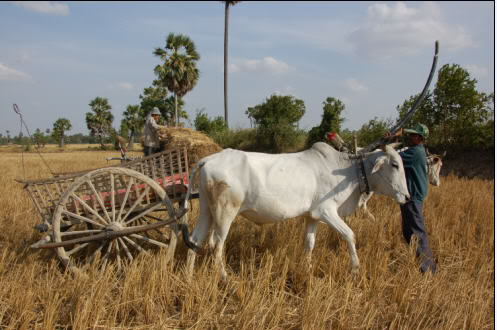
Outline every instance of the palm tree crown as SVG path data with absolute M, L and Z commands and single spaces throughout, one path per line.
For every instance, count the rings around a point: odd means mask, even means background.
M 100 140 L 101 146 L 104 147 L 103 141 L 103 137 L 111 133 L 112 129 L 112 122 L 114 118 L 110 111 L 112 108 L 108 102 L 108 98 L 96 97 L 89 104 L 93 112 L 86 112 L 86 121 L 88 129 L 90 130 L 92 135 L 98 136 Z
M 155 67 L 154 72 L 158 76 L 161 83 L 165 85 L 169 91 L 173 92 L 175 97 L 175 104 L 177 104 L 177 97 L 182 97 L 194 88 L 199 78 L 199 71 L 196 64 L 200 57 L 196 50 L 195 45 L 191 39 L 185 35 L 170 33 L 166 40 L 166 46 L 164 49 L 160 48 L 155 49 L 154 54 L 160 58 L 163 63 Z M 177 105 L 175 105 L 175 121 L 177 125 Z

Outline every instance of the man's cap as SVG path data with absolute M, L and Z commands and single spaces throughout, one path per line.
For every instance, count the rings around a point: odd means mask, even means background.
M 403 132 L 409 134 L 417 134 L 422 136 L 425 138 L 427 138 L 429 134 L 429 131 L 426 125 L 422 124 L 418 124 L 415 128 L 411 129 L 404 129 Z
M 161 115 L 161 114 L 158 108 L 156 107 L 154 107 L 151 113 L 151 115 Z

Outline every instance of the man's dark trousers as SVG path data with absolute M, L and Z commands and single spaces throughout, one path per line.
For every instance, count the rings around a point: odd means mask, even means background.
M 154 147 L 144 146 L 144 155 L 145 157 L 161 151 L 161 148 L 159 147 Z
M 411 200 L 400 206 L 402 217 L 402 227 L 403 235 L 407 243 L 409 245 L 413 234 L 417 237 L 418 243 L 416 254 L 421 260 L 421 264 L 420 271 L 423 273 L 430 269 L 434 273 L 436 270 L 436 265 L 433 259 L 433 255 L 429 245 L 427 235 L 424 224 L 423 209 L 423 203 Z

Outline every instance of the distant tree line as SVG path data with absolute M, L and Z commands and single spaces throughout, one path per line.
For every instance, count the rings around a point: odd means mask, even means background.
M 433 90 L 429 92 L 411 119 L 406 123 L 405 127 L 414 127 L 418 122 L 427 125 L 430 131 L 427 145 L 453 149 L 472 149 L 485 150 L 494 148 L 494 140 L 495 100 L 494 93 L 487 94 L 476 89 L 477 81 L 471 77 L 467 70 L 456 64 L 446 64 L 438 72 L 438 79 Z M 305 143 L 301 145 L 301 149 L 310 147 L 314 142 L 325 141 L 326 132 L 335 132 L 340 134 L 351 147 L 355 136 L 359 146 L 365 146 L 381 138 L 390 129 L 403 118 L 419 96 L 414 94 L 397 107 L 398 118 L 384 118 L 374 117 L 357 130 L 342 129 L 342 123 L 347 120 L 341 115 L 345 108 L 344 103 L 337 98 L 327 97 L 323 104 L 323 111 L 321 123 L 307 132 L 298 129 L 298 123 L 306 111 L 303 101 L 290 96 L 272 95 L 263 103 L 247 109 L 246 114 L 255 123 L 254 134 L 244 134 L 253 137 L 255 143 L 249 143 L 249 149 L 263 149 L 267 151 L 280 152 L 295 149 L 295 144 L 302 141 L 302 136 L 305 136 Z M 226 133 L 220 134 L 228 128 L 219 124 L 220 116 L 210 120 L 204 112 L 198 112 L 195 121 L 195 127 L 216 138 L 222 136 L 226 141 Z M 239 140 L 234 134 L 232 139 Z
M 134 144 L 142 134 L 145 119 L 155 106 L 162 114 L 160 124 L 177 125 L 181 119 L 189 119 L 184 109 L 183 96 L 195 87 L 200 74 L 195 64 L 201 56 L 196 52 L 194 42 L 184 35 L 171 33 L 167 36 L 165 48 L 156 48 L 153 52 L 162 62 L 153 69 L 157 79 L 139 95 L 139 104 L 127 105 L 118 129 L 113 127 L 114 116 L 108 98 L 97 96 L 88 103 L 90 111 L 85 114 L 85 119 L 90 135 L 66 133 L 72 129 L 72 123 L 67 118 L 58 118 L 51 129 L 43 131 L 37 128 L 30 138 L 21 133 L 16 136 L 10 131 L 0 132 L 0 144 L 14 143 L 42 147 L 49 143 L 57 143 L 62 149 L 65 144 L 98 143 L 104 150 L 107 144 L 115 145 L 116 138 L 120 136 L 128 140 L 128 149 L 132 150 Z M 325 141 L 325 133 L 338 132 L 351 147 L 355 137 L 359 146 L 365 146 L 380 138 L 392 127 L 403 118 L 419 96 L 412 95 L 396 108 L 397 118 L 372 118 L 357 130 L 342 129 L 342 124 L 347 120 L 341 115 L 347 106 L 336 97 L 329 96 L 323 101 L 322 116 L 320 124 L 306 132 L 299 128 L 299 122 L 306 112 L 304 101 L 289 95 L 270 95 L 263 103 L 249 107 L 244 111 L 253 127 L 249 129 L 229 129 L 225 119 L 221 116 L 210 118 L 204 109 L 197 111 L 193 123 L 195 129 L 205 132 L 223 147 L 272 152 L 286 152 L 304 149 L 319 141 Z M 494 147 L 494 93 L 488 94 L 476 90 L 477 80 L 471 77 L 468 71 L 456 64 L 446 64 L 438 72 L 438 78 L 433 90 L 429 90 L 425 98 L 414 115 L 404 127 L 412 127 L 418 123 L 424 123 L 431 130 L 427 144 L 455 149 L 489 149 Z

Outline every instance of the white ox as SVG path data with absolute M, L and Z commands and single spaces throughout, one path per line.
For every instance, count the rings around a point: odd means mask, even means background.
M 194 168 L 191 175 L 191 183 L 197 169 L 200 169 L 199 182 L 200 206 L 200 214 L 190 239 L 198 248 L 202 246 L 209 231 L 212 230 L 209 240 L 210 247 L 215 250 L 215 261 L 221 272 L 223 278 L 227 277 L 222 256 L 224 243 L 233 220 L 239 214 L 258 224 L 272 223 L 299 216 L 306 216 L 305 248 L 309 263 L 314 244 L 318 222 L 321 221 L 337 231 L 347 241 L 353 272 L 359 271 L 359 259 L 356 252 L 354 233 L 342 219 L 356 210 L 361 194 L 359 187 L 358 160 L 351 159 L 349 154 L 338 152 L 327 144 L 318 142 L 310 149 L 296 153 L 275 155 L 226 149 L 221 152 L 201 159 Z M 401 158 L 393 148 L 386 146 L 383 151 L 376 151 L 365 155 L 364 166 L 370 188 L 374 192 L 393 197 L 398 203 L 405 203 L 409 197 Z M 192 250 L 188 253 L 187 272 L 190 277 L 193 272 L 195 254 Z M 186 198 L 190 195 L 191 185 Z

